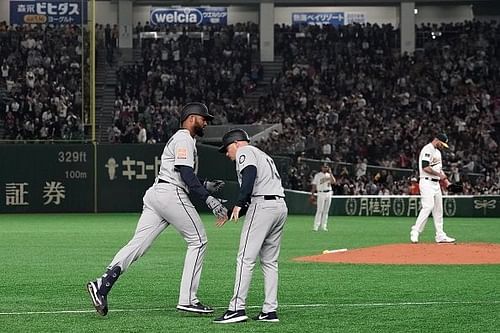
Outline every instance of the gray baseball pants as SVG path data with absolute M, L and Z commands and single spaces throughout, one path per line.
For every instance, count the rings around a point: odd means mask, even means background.
M 204 226 L 198 213 L 185 192 L 180 188 L 174 185 L 166 183 L 157 183 L 148 189 L 143 198 L 143 211 L 138 223 L 134 236 L 115 256 L 108 268 L 112 268 L 117 265 L 121 267 L 122 272 L 126 271 L 131 264 L 144 254 L 162 231 L 171 224 L 182 236 L 187 244 L 187 250 L 182 277 L 178 305 L 189 305 L 199 302 L 197 294 L 207 242 L 207 238 Z
M 260 262 L 264 277 L 264 286 L 265 298 L 262 311 L 266 313 L 276 311 L 278 304 L 277 298 L 278 284 L 278 260 L 282 235 L 287 216 L 288 210 L 285 201 L 281 198 L 274 200 L 266 200 L 262 197 L 253 197 L 248 209 L 241 232 L 239 249 L 237 257 L 237 263 L 234 289 L 234 293 L 229 305 L 229 310 L 234 311 L 245 309 L 246 301 L 254 267 L 258 256 L 260 258 Z

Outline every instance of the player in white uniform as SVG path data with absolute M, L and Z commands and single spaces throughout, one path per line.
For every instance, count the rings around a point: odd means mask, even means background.
M 313 227 L 313 231 L 318 231 L 319 228 L 324 231 L 328 231 L 328 218 L 329 210 L 331 205 L 332 197 L 332 186 L 337 182 L 331 171 L 328 165 L 326 163 L 321 166 L 321 171 L 315 174 L 312 181 L 312 186 L 311 195 L 315 195 L 317 192 L 317 199 L 316 201 L 317 207 Z
M 209 313 L 214 312 L 211 308 L 202 304 L 197 298 L 197 294 L 207 242 L 207 238 L 204 226 L 198 213 L 188 197 L 188 193 L 194 193 L 205 201 L 220 222 L 227 220 L 227 210 L 219 200 L 210 195 L 208 191 L 215 192 L 224 184 L 220 181 L 206 183 L 204 187 L 195 174 L 197 167 L 197 157 L 195 135 L 202 136 L 208 121 L 213 119 L 205 105 L 201 103 L 189 103 L 181 110 L 181 128 L 170 139 L 166 145 L 162 154 L 159 174 L 155 182 L 146 192 L 143 198 L 143 210 L 133 237 L 115 256 L 101 277 L 87 284 L 87 288 L 94 306 L 99 314 L 105 316 L 108 311 L 107 296 L 116 280 L 128 269 L 130 265 L 145 253 L 154 241 L 165 228 L 171 225 L 180 233 L 187 243 L 187 249 L 181 283 L 177 309 L 184 311 L 202 313 Z
M 448 148 L 448 137 L 444 134 L 438 134 L 434 139 L 421 150 L 419 157 L 419 184 L 421 196 L 421 209 L 417 218 L 415 225 L 411 226 L 410 239 L 412 243 L 418 243 L 420 233 L 423 231 L 431 211 L 433 217 L 435 229 L 435 241 L 438 243 L 454 243 L 455 239 L 447 236 L 443 229 L 443 209 L 441 188 L 440 181 L 445 183 L 444 187 L 448 185 L 447 177 L 442 170 L 442 160 L 441 153 L 439 149 Z
M 223 137 L 223 145 L 219 151 L 225 152 L 227 157 L 235 162 L 237 175 L 240 188 L 237 202 L 232 211 L 231 220 L 237 221 L 240 215 L 244 214 L 247 208 L 244 224 L 241 232 L 239 250 L 237 256 L 236 274 L 233 295 L 226 312 L 220 317 L 215 319 L 213 323 L 233 323 L 246 321 L 248 318 L 245 311 L 246 301 L 254 267 L 258 256 L 264 276 L 264 289 L 265 299 L 261 312 L 254 319 L 259 321 L 278 322 L 277 310 L 278 304 L 277 298 L 278 280 L 278 258 L 280 250 L 281 239 L 288 212 L 284 197 L 284 192 L 278 172 L 272 158 L 259 149 L 249 144 L 250 140 L 247 133 L 240 129 L 228 131 Z M 221 227 L 226 221 L 222 220 L 216 224 Z

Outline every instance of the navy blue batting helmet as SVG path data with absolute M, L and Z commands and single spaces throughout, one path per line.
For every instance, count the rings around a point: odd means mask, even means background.
M 197 102 L 193 102 L 185 105 L 182 109 L 180 115 L 180 120 L 181 124 L 189 115 L 198 115 L 202 116 L 208 121 L 213 120 L 214 116 L 210 114 L 206 105 L 202 103 Z
M 233 129 L 224 134 L 223 138 L 222 139 L 222 145 L 219 149 L 219 152 L 224 153 L 226 152 L 226 148 L 232 143 L 236 142 L 237 141 L 245 141 L 250 142 L 250 140 L 249 136 L 245 130 L 241 129 Z

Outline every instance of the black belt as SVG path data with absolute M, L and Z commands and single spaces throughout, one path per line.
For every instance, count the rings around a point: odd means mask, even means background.
M 265 201 L 266 200 L 276 200 L 285 198 L 280 196 L 274 195 L 257 195 L 252 197 L 263 197 Z
M 319 191 L 324 193 L 328 192 L 331 192 L 331 190 L 322 190 L 324 191 Z
M 440 179 L 435 179 L 428 177 L 424 177 L 424 179 L 433 181 L 434 182 L 438 182 L 439 180 Z
M 263 198 L 264 196 L 264 200 L 277 200 L 281 198 L 283 198 L 283 197 L 272 195 L 264 195 Z
M 184 188 L 178 185 L 174 184 L 170 182 L 159 178 L 157 183 L 160 183 L 171 184 L 177 187 L 183 191 L 187 194 L 189 194 Z

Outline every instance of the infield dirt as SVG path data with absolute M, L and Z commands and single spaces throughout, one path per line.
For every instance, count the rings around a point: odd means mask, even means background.
M 461 243 L 448 244 L 420 243 L 418 244 L 390 244 L 364 248 L 350 249 L 344 252 L 330 253 L 294 258 L 294 261 L 311 262 L 340 263 L 377 264 L 437 264 L 452 265 L 457 264 L 461 265 L 466 264 L 500 264 L 500 244 L 482 243 Z

